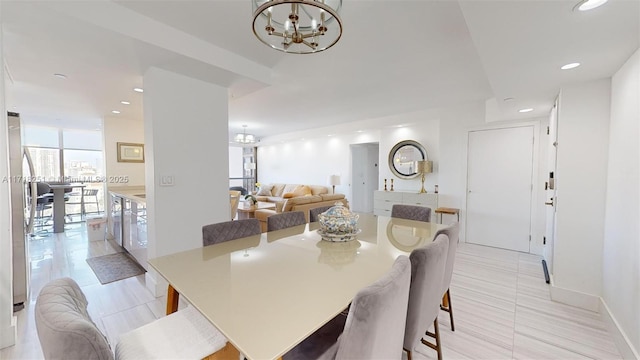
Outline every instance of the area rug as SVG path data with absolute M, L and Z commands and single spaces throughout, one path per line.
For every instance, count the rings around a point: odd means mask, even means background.
M 85 259 L 99 280 L 101 284 L 107 284 L 116 281 L 135 276 L 140 275 L 145 273 L 145 269 L 141 266 L 126 252 L 121 252 L 97 257 Z

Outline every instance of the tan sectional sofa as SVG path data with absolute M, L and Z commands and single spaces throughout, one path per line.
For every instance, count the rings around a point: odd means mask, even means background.
M 325 186 L 315 185 L 289 184 L 277 184 L 270 184 L 262 185 L 260 191 L 255 194 L 258 201 L 272 202 L 276 204 L 276 210 L 266 209 L 256 210 L 255 217 L 260 220 L 263 232 L 267 232 L 266 221 L 267 217 L 277 213 L 289 211 L 303 211 L 307 222 L 309 221 L 309 210 L 314 208 L 333 205 L 337 202 L 341 202 L 348 207 L 348 202 L 344 194 L 329 194 L 329 188 Z

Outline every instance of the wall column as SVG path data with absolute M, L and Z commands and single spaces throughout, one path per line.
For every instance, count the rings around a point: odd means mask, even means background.
M 228 100 L 227 89 L 216 85 L 157 68 L 150 68 L 144 75 L 144 127 L 145 149 L 145 182 L 147 198 L 148 254 L 149 259 L 202 246 L 202 225 L 229 220 L 228 169 Z M 166 292 L 166 284 L 151 268 L 146 277 L 147 287 L 158 296 Z

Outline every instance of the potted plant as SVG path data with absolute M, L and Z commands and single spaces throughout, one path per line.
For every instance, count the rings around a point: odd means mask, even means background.
M 255 196 L 251 194 L 246 194 L 244 198 L 245 200 L 250 202 L 251 206 L 256 206 L 257 202 L 257 200 Z

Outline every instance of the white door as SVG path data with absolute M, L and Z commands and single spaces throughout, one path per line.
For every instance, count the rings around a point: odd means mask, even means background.
M 555 239 L 556 225 L 556 215 L 555 206 L 557 189 L 556 170 L 557 149 L 558 103 L 557 98 L 550 115 L 548 131 L 548 164 L 547 173 L 548 179 L 545 185 L 546 193 L 546 228 L 543 249 L 543 256 L 546 261 L 549 273 L 553 274 L 553 248 Z
M 468 153 L 467 208 L 466 236 L 467 242 L 529 253 L 530 245 L 531 211 L 534 126 L 529 126 L 517 127 L 469 132 Z
M 373 193 L 378 187 L 378 168 L 379 144 L 371 144 L 359 144 L 351 145 L 351 153 L 352 159 L 351 163 L 352 195 L 352 199 L 350 199 L 350 207 L 351 211 L 373 213 Z

